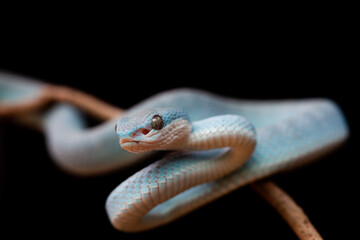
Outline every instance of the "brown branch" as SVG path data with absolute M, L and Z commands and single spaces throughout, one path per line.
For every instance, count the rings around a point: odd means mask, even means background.
M 110 105 L 90 95 L 74 89 L 67 87 L 51 85 L 47 85 L 44 89 L 43 93 L 37 98 L 27 102 L 15 105 L 5 105 L 0 103 L 0 116 L 10 116 L 18 120 L 29 125 L 33 125 L 36 121 L 34 117 L 27 118 L 26 115 L 38 110 L 51 102 L 57 101 L 70 103 L 103 120 L 111 119 L 121 114 L 125 111 Z M 282 190 L 274 183 L 268 180 L 267 180 L 251 184 L 252 188 L 272 206 L 273 206 L 293 230 L 298 237 L 303 240 L 313 239 L 312 240 L 322 239 L 301 208 L 297 205 L 293 199 Z
M 46 90 L 48 98 L 52 100 L 70 103 L 84 110 L 90 114 L 95 116 L 102 120 L 107 120 L 118 116 L 124 112 L 122 109 L 116 107 L 102 101 L 90 95 L 75 89 L 69 88 L 69 87 L 49 85 Z
M 39 110 L 47 105 L 52 102 L 65 102 L 70 103 L 82 109 L 92 115 L 102 120 L 110 119 L 123 113 L 123 110 L 102 101 L 90 95 L 75 89 L 67 87 L 62 86 L 58 86 L 47 84 L 43 89 L 42 93 L 37 97 L 33 99 L 26 102 L 14 104 L 0 104 L 0 116 L 16 116 L 20 114 L 29 113 Z
M 310 221 L 307 216 L 304 212 L 289 195 L 285 192 L 273 182 L 269 180 L 263 180 L 251 184 L 251 187 L 277 211 L 283 218 L 293 230 L 297 236 L 301 239 L 308 240 L 321 240 L 322 238 Z

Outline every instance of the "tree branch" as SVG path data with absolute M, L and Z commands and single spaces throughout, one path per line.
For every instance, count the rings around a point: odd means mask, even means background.
M 123 110 L 102 101 L 90 95 L 75 89 L 67 87 L 61 86 L 57 86 L 48 84 L 44 88 L 42 93 L 37 97 L 32 100 L 26 102 L 14 104 L 0 104 L 0 116 L 16 116 L 20 114 L 22 115 L 36 111 L 44 107 L 52 102 L 63 102 L 70 103 L 78 107 L 92 115 L 102 120 L 110 119 L 123 113 Z
M 276 210 L 293 230 L 296 235 L 301 239 L 308 240 L 321 240 L 322 238 L 310 221 L 307 216 L 304 212 L 289 195 L 273 182 L 270 180 L 263 180 L 251 184 L 251 187 Z

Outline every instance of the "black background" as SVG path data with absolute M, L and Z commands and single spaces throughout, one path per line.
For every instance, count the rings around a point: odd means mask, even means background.
M 134 30 L 96 25 L 96 21 L 91 23 L 75 25 L 69 29 L 60 28 L 61 24 L 37 31 L 30 26 L 14 31 L 5 36 L 16 36 L 1 44 L 1 69 L 52 83 L 71 86 L 96 96 L 119 107 L 126 108 L 158 92 L 179 87 L 194 87 L 237 98 L 258 99 L 276 99 L 322 97 L 333 99 L 340 105 L 349 123 L 351 134 L 350 138 L 342 148 L 331 155 L 307 167 L 285 174 L 274 176 L 273 180 L 289 193 L 304 210 L 325 239 L 344 239 L 355 234 L 358 223 L 357 174 L 358 157 L 355 153 L 357 94 L 358 75 L 354 76 L 355 64 L 353 57 L 358 56 L 353 48 L 354 37 L 352 30 L 337 22 L 302 25 L 298 22 L 277 28 L 276 24 L 261 23 L 253 30 L 238 26 L 233 29 L 214 24 L 206 27 L 200 24 L 184 30 L 179 23 L 175 32 L 172 26 L 155 27 L 150 24 L 141 24 Z M 106 198 L 114 188 L 137 169 L 132 168 L 101 177 L 87 178 L 74 177 L 58 169 L 48 156 L 43 136 L 37 132 L 2 120 L 0 127 L 1 180 L 0 239 L 11 239 L 24 234 L 37 237 L 52 238 L 59 235 L 89 237 L 101 237 L 105 239 L 127 239 L 143 237 L 169 238 L 169 234 L 180 238 L 197 237 L 205 238 L 214 236 L 233 237 L 245 239 L 297 239 L 283 220 L 256 194 L 248 187 L 244 187 L 168 225 L 135 235 L 119 232 L 112 228 L 107 218 L 104 206 Z

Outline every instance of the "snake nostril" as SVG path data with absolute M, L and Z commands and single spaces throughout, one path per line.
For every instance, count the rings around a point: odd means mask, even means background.
M 142 129 L 139 129 L 131 134 L 131 137 L 133 137 L 141 135 L 147 135 L 150 131 L 151 130 L 144 128 L 140 128 Z

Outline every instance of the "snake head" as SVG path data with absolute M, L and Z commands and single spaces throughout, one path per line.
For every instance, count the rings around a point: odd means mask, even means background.
M 192 129 L 189 117 L 183 110 L 174 108 L 157 108 L 153 109 L 147 109 L 141 110 L 123 117 L 117 123 L 115 127 L 115 131 L 118 137 L 120 145 L 124 150 L 137 153 L 140 152 L 144 152 L 154 150 L 167 150 L 176 149 L 183 140 L 189 136 Z

